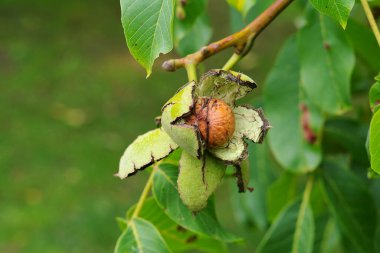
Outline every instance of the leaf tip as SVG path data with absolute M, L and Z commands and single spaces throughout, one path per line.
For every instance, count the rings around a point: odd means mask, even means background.
M 147 71 L 146 79 L 148 79 L 152 73 L 152 72 L 151 68 L 145 70 Z
M 124 177 L 118 173 L 116 173 L 112 175 L 121 179 L 122 179 L 126 178 Z

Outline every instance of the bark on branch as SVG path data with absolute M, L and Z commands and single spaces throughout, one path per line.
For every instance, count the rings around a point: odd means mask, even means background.
M 190 54 L 182 58 L 168 60 L 163 63 L 162 68 L 167 71 L 174 71 L 180 68 L 190 65 L 196 65 L 213 55 L 229 47 L 235 47 L 235 54 L 240 55 L 244 55 L 250 48 L 253 40 L 293 1 L 294 0 L 277 0 L 254 20 L 243 29 L 220 40 L 203 47 L 198 51 L 192 54 Z

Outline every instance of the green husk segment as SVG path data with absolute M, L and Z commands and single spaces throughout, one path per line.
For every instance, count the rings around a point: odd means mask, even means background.
M 181 122 L 174 124 L 171 123 L 171 110 L 174 105 L 171 104 L 165 108 L 161 118 L 162 127 L 168 134 L 171 138 L 176 143 L 194 157 L 200 158 L 202 154 L 202 147 L 203 147 L 200 134 L 198 129 L 194 126 L 188 125 Z
M 247 151 L 248 146 L 246 142 L 245 142 L 240 134 L 235 130 L 235 132 L 232 138 L 226 147 L 209 149 L 209 151 L 212 155 L 221 160 L 227 164 L 238 164 L 243 160 L 247 158 L 248 154 L 248 149 Z
M 197 97 L 211 97 L 221 99 L 229 105 L 234 106 L 236 100 L 242 98 L 250 92 L 257 87 L 255 82 L 250 78 L 243 74 L 232 71 L 227 71 L 215 69 L 207 72 L 201 77 L 199 85 L 196 91 Z
M 178 189 L 181 198 L 184 204 L 193 212 L 197 212 L 206 207 L 208 199 L 213 193 L 222 179 L 225 173 L 226 167 L 222 162 L 207 154 L 206 153 L 204 159 L 194 159 L 194 157 L 184 151 L 182 154 L 179 164 Z
M 170 112 L 169 116 L 170 123 L 174 122 L 174 121 L 190 112 L 193 106 L 194 102 L 194 92 L 196 85 L 197 84 L 193 81 L 184 86 L 178 90 L 176 94 L 168 101 L 165 104 L 162 109 L 163 112 L 169 108 L 166 108 L 170 105 L 172 105 L 170 108 Z
M 139 170 L 141 170 L 149 166 L 155 162 L 169 155 L 173 151 L 179 147 L 169 136 L 165 131 L 160 128 L 152 130 L 142 135 L 138 136 L 134 142 L 128 146 L 120 160 L 118 173 L 115 175 L 122 179 L 134 174 Z
M 161 120 L 162 127 L 166 132 L 179 146 L 185 150 L 194 157 L 200 158 L 202 154 L 202 144 L 201 137 L 199 131 L 196 127 L 185 124 L 182 118 L 190 113 L 194 103 L 194 92 L 196 84 L 195 82 L 190 82 L 183 87 L 164 105 Z
M 270 127 L 268 122 L 265 117 L 261 109 L 254 109 L 249 106 L 245 105 L 243 106 L 239 106 L 233 109 L 235 116 L 235 131 L 239 135 L 243 137 L 247 138 L 256 143 L 261 143 L 266 133 Z

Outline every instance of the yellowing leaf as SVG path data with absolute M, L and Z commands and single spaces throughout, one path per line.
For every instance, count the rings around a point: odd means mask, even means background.
M 243 18 L 244 17 L 246 16 L 248 12 L 256 2 L 256 0 L 227 0 L 228 3 L 238 11 L 242 14 Z

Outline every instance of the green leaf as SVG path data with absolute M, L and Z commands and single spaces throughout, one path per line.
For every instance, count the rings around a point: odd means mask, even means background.
M 362 24 L 353 19 L 350 19 L 347 27 L 346 32 L 352 44 L 357 55 L 367 63 L 374 71 L 378 71 L 380 68 L 380 49 L 376 40 L 371 30 L 368 26 Z
M 116 244 L 115 253 L 127 253 L 131 252 L 148 253 L 170 253 L 171 251 L 168 247 L 158 230 L 148 221 L 140 218 L 132 218 L 129 222 L 126 230 L 122 234 L 119 238 Z
M 171 51 L 173 47 L 173 34 L 174 0 L 153 0 L 149 1 L 127 0 L 120 0 L 121 5 L 122 23 L 128 47 L 132 55 L 147 71 L 147 77 L 151 74 L 154 60 L 158 57 L 160 53 L 167 53 Z
M 304 253 L 311 253 L 313 248 L 314 232 L 314 221 L 311 209 L 307 203 L 305 205 L 301 205 L 300 200 L 290 205 L 286 206 L 282 212 L 278 216 L 263 238 L 255 252 L 258 253 L 276 253 L 281 252 Z
M 275 176 L 280 169 L 278 165 L 275 161 L 270 151 L 268 142 L 265 142 L 261 145 L 250 145 L 250 152 L 251 178 L 252 186 L 255 188 L 252 194 L 255 196 L 251 197 L 249 194 L 244 194 L 245 198 L 250 198 L 252 202 L 248 207 L 250 207 L 252 217 L 256 224 L 263 230 L 267 225 L 267 214 L 269 210 L 267 199 L 267 193 L 269 189 L 270 184 L 275 180 Z
M 368 132 L 368 124 L 366 123 L 364 124 L 356 120 L 345 118 L 340 117 L 338 118 L 334 118 L 327 121 L 324 128 L 323 139 L 323 147 L 324 153 L 327 153 L 335 155 L 344 152 L 349 153 L 353 161 L 356 162 L 365 167 L 369 167 L 369 162 L 366 150 L 364 144 L 366 140 Z
M 298 50 L 300 59 L 301 75 L 302 84 L 306 94 L 315 105 L 324 112 L 328 114 L 340 114 L 346 111 L 351 105 L 350 86 L 350 80 L 355 62 L 355 58 L 353 50 L 344 33 L 336 24 L 320 15 L 316 15 L 316 19 L 311 20 L 300 32 L 298 38 Z
M 177 51 L 183 56 L 194 52 L 198 50 L 203 46 L 207 44 L 211 38 L 212 30 L 209 23 L 209 19 L 207 14 L 205 10 L 207 6 L 207 0 L 191 0 L 186 3 L 184 8 L 185 14 L 185 19 L 175 19 L 174 25 L 175 45 Z
M 380 175 L 380 110 L 377 110 L 373 116 L 372 120 L 371 120 L 369 136 L 369 148 L 371 160 L 371 168 Z
M 174 150 L 179 147 L 161 128 L 157 128 L 159 129 L 152 130 L 144 134 L 139 136 L 133 143 L 128 146 L 120 160 L 119 166 L 119 170 L 117 176 L 123 179 L 128 176 L 135 174 L 139 170 L 141 170 L 149 166 L 155 162 L 164 158 L 170 154 Z
M 314 170 L 321 161 L 321 151 L 319 141 L 319 133 L 322 123 L 322 117 L 319 111 L 314 109 L 313 106 L 307 106 L 308 101 L 303 98 L 300 83 L 299 68 L 299 64 L 297 55 L 296 40 L 292 38 L 288 40 L 279 54 L 264 86 L 264 94 L 265 102 L 264 107 L 267 117 L 273 127 L 268 135 L 269 144 L 274 155 L 277 160 L 285 169 L 296 172 L 305 172 Z M 301 122 L 305 120 L 309 129 L 304 129 Z M 303 104 L 304 111 L 302 112 L 300 108 Z M 313 134 L 312 138 L 305 134 Z
M 216 98 L 221 99 L 226 103 L 231 106 L 235 106 L 235 100 L 242 98 L 245 96 L 255 88 L 257 87 L 256 83 L 249 77 L 243 74 L 232 71 L 226 71 L 219 69 L 213 69 L 203 74 L 200 80 L 199 85 L 196 91 L 197 96 L 201 97 L 204 96 Z
M 313 185 L 313 189 L 311 193 L 310 200 L 310 204 L 313 211 L 313 213 L 317 220 L 324 219 L 322 218 L 328 216 L 328 211 L 326 208 L 326 201 L 324 201 L 324 193 L 322 184 L 321 179 L 317 176 Z M 327 222 L 327 218 L 326 217 L 325 222 Z M 316 240 L 318 235 L 317 236 L 316 234 Z
M 237 219 L 242 225 L 250 224 L 254 223 L 261 231 L 265 230 L 268 224 L 267 218 L 266 216 L 268 211 L 267 206 L 266 195 L 269 186 L 274 179 L 278 166 L 271 155 L 267 142 L 263 142 L 263 145 L 254 145 L 256 144 L 249 145 L 249 152 L 251 155 L 249 156 L 250 172 L 250 186 L 254 186 L 254 191 L 243 194 L 237 194 L 234 186 L 232 189 L 232 199 L 234 206 L 234 212 Z
M 376 227 L 377 213 L 373 200 L 365 184 L 349 171 L 336 162 L 326 161 L 323 165 L 322 175 L 323 177 L 323 183 L 328 203 L 340 229 L 345 236 L 347 236 L 355 248 L 355 251 L 359 253 L 369 253 L 374 252 L 374 248 L 373 240 Z
M 256 1 L 256 3 L 254 6 L 254 8 L 251 8 L 248 12 L 245 19 L 247 21 L 246 24 L 252 21 L 253 20 L 269 7 L 271 5 L 276 1 L 274 0 L 268 0 L 264 1 Z
M 346 27 L 348 18 L 353 7 L 355 3 L 355 0 L 310 0 L 311 3 L 319 12 L 332 18 L 336 21 L 345 29 Z
M 206 45 L 210 41 L 212 34 L 212 29 L 209 23 L 208 16 L 205 14 L 201 15 L 190 28 L 185 28 L 178 25 L 176 27 L 176 32 L 182 35 L 178 40 L 176 47 L 176 49 L 182 57 L 183 56 L 193 53 L 201 48 L 201 47 Z
M 322 240 L 320 243 L 319 251 L 315 252 L 318 253 L 331 253 L 344 252 L 341 246 L 340 242 L 341 238 L 340 233 L 337 226 L 332 218 L 327 222 L 327 223 L 325 227 L 323 235 Z
M 123 231 L 127 228 L 127 222 L 124 218 L 118 217 L 116 217 L 116 221 L 118 225 L 120 230 Z
M 280 177 L 272 184 L 268 187 L 267 196 L 267 214 L 269 221 L 273 221 L 285 206 L 296 198 L 298 192 L 297 185 L 297 178 L 294 174 L 284 171 L 286 172 L 281 173 Z
M 375 252 L 380 252 L 380 221 L 378 221 L 378 223 L 375 235 Z
M 240 164 L 236 164 L 235 167 L 235 176 L 237 180 L 238 193 L 239 192 L 240 193 L 246 192 L 248 189 L 250 192 L 254 189 L 248 186 L 250 177 L 249 169 L 249 161 L 248 159 L 244 159 Z
M 148 198 L 144 203 L 142 208 L 139 213 L 139 217 L 149 221 L 157 228 L 167 244 L 172 251 L 176 252 L 192 250 L 198 250 L 202 252 L 215 253 L 226 252 L 226 248 L 225 244 L 221 242 L 211 238 L 196 234 L 187 230 L 183 228 L 178 225 L 168 217 L 158 205 L 154 198 Z M 127 217 L 130 219 L 134 210 L 136 206 L 132 206 L 128 211 Z
M 257 0 L 227 0 L 228 3 L 238 11 L 240 12 L 243 17 L 245 17 L 251 8 L 255 5 L 256 1 Z
M 178 167 L 170 164 L 161 164 L 155 174 L 153 180 L 153 195 L 159 205 L 170 218 L 171 219 L 181 226 L 193 232 L 203 235 L 208 236 L 221 241 L 228 242 L 232 242 L 242 240 L 234 235 L 225 231 L 217 221 L 213 204 L 209 203 L 205 209 L 195 215 L 185 206 L 179 196 L 177 188 L 178 171 Z
M 242 16 L 236 9 L 230 6 L 229 10 L 229 14 L 230 24 L 229 23 L 230 28 L 230 32 L 233 33 L 237 32 L 244 28 L 247 25 Z
M 370 106 L 373 112 L 374 110 L 375 112 L 375 107 L 378 107 L 380 104 L 380 74 L 374 79 L 378 80 L 371 86 L 369 93 L 369 98 Z
M 205 13 L 207 8 L 208 0 L 186 0 L 185 6 L 181 5 L 184 9 L 185 13 L 185 18 L 181 19 L 177 16 L 178 21 L 182 24 L 189 27 L 195 23 L 197 19 Z
M 206 207 L 209 198 L 213 193 L 221 181 L 225 173 L 226 167 L 221 161 L 205 153 L 205 158 L 199 160 L 194 158 L 185 151 L 184 151 L 179 162 L 179 174 L 177 182 L 178 184 L 178 191 L 183 202 L 192 212 L 197 212 Z
M 314 220 L 311 208 L 307 203 L 305 207 L 301 205 L 296 224 L 296 228 L 293 240 L 292 249 L 291 253 L 304 253 L 308 252 L 311 253 L 313 252 L 314 234 Z

